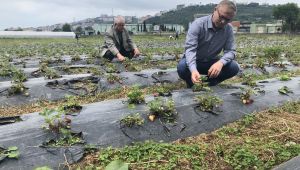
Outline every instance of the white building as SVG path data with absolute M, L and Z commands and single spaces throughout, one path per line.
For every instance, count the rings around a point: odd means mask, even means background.
M 26 31 L 0 31 L 0 38 L 75 38 L 75 33 L 73 32 L 44 32 Z

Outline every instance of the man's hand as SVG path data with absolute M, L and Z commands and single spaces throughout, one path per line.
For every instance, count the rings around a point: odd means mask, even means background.
M 200 82 L 200 78 L 201 76 L 197 70 L 193 71 L 192 70 L 191 76 L 192 82 L 195 83 L 199 83 Z
M 208 77 L 211 78 L 216 78 L 220 73 L 222 69 L 223 65 L 224 64 L 220 61 L 219 61 L 215 63 L 210 67 L 210 69 L 208 71 Z
M 136 49 L 135 47 L 134 52 L 134 57 L 138 57 L 140 54 L 140 52 L 137 47 Z
M 124 62 L 125 58 L 121 53 L 118 53 L 117 56 L 118 60 L 122 62 L 123 60 Z

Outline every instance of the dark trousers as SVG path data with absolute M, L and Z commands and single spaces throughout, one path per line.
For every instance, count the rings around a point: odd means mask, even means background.
M 122 51 L 119 51 L 123 56 L 129 58 L 129 59 L 133 58 L 134 54 L 134 53 L 133 49 L 132 51 L 120 50 Z M 111 61 L 112 59 L 113 61 L 113 58 L 117 57 L 116 55 L 112 55 L 114 54 L 109 50 L 107 50 L 103 57 Z
M 232 61 L 223 66 L 223 67 L 218 77 L 214 78 L 208 79 L 209 85 L 212 86 L 219 84 L 221 82 L 234 76 L 239 72 L 239 66 L 236 61 Z M 191 79 L 191 73 L 186 63 L 186 59 L 184 56 L 179 62 L 177 66 L 177 71 L 180 78 L 186 81 L 188 89 L 189 87 L 190 89 L 193 85 L 193 83 Z M 196 62 L 198 72 L 201 74 L 207 75 L 210 67 L 220 59 L 216 59 L 211 61 L 205 62 Z

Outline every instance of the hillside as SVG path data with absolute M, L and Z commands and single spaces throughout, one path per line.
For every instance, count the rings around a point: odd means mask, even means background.
M 171 10 L 165 13 L 160 16 L 153 17 L 146 20 L 146 23 L 157 24 L 172 24 L 170 23 L 176 24 L 180 24 L 184 25 L 185 29 L 188 25 L 188 23 L 194 20 L 194 14 L 211 14 L 215 6 L 215 4 L 206 4 L 208 5 L 204 5 L 188 6 L 179 10 Z M 234 20 L 245 21 L 249 21 L 253 22 L 262 23 L 269 22 L 273 20 L 272 15 L 272 10 L 273 6 L 267 5 L 263 5 L 253 6 L 242 4 L 238 4 L 237 6 L 238 10 L 237 15 Z

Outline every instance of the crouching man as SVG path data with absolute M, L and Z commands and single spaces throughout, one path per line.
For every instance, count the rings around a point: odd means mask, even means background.
M 234 61 L 236 54 L 236 48 L 234 40 L 233 28 L 229 23 L 233 19 L 236 14 L 237 9 L 235 3 L 229 0 L 222 0 L 215 8 L 213 13 L 211 15 L 199 18 L 193 22 L 188 31 L 185 44 L 185 52 L 183 57 L 178 64 L 177 69 L 180 78 L 186 81 L 188 88 L 191 88 L 195 82 L 196 83 L 200 81 L 200 74 L 204 74 L 208 76 L 208 81 L 210 86 L 214 86 L 221 82 L 234 76 L 239 72 L 239 66 L 236 61 Z M 223 56 L 218 56 L 223 49 Z
M 112 27 L 108 30 L 107 31 L 104 36 L 104 45 L 102 48 L 101 56 L 111 61 L 112 60 L 116 57 L 120 61 L 124 61 L 126 57 L 130 58 L 134 57 L 138 57 L 140 55 L 140 51 L 139 50 L 132 40 L 128 32 L 125 27 L 125 21 L 124 17 L 120 16 L 118 16 L 114 18 L 114 23 Z

